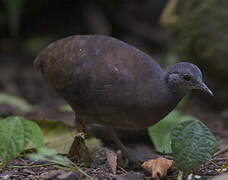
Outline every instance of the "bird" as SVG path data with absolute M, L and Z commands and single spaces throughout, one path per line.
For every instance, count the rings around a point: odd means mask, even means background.
M 207 94 L 213 96 L 212 92 L 204 82 L 201 70 L 196 65 L 186 62 L 179 62 L 170 66 L 168 70 L 164 71 L 158 63 L 151 57 L 139 49 L 113 37 L 104 35 L 74 35 L 56 41 L 47 46 L 36 58 L 34 62 L 34 67 L 43 75 L 46 80 L 69 104 L 75 112 L 75 126 L 78 131 L 85 134 L 86 127 L 91 124 L 100 124 L 104 126 L 108 129 L 110 136 L 123 151 L 127 155 L 127 150 L 116 133 L 115 129 L 120 128 L 137 130 L 140 129 L 145 129 L 163 119 L 169 112 L 173 110 L 181 99 L 193 89 L 197 89 Z M 74 142 L 76 145 L 72 146 L 70 151 L 72 155 L 77 148 L 78 144 Z M 86 151 L 83 147 L 81 151 Z

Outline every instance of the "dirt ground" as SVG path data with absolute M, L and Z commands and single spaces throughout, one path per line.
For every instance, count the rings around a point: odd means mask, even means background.
M 32 67 L 32 61 L 30 57 L 21 57 L 19 58 L 4 56 L 1 61 L 0 68 L 1 75 L 0 84 L 1 91 L 13 94 L 25 98 L 30 103 L 39 107 L 39 111 L 28 114 L 21 114 L 24 116 L 35 120 L 46 117 L 45 118 L 63 122 L 72 125 L 73 123 L 73 113 L 57 112 L 56 107 L 65 103 L 46 83 L 36 71 Z M 89 167 L 81 167 L 87 174 L 97 179 L 102 179 L 132 180 L 151 179 L 151 175 L 140 168 L 134 168 L 126 163 L 121 156 L 121 154 L 116 147 L 104 144 L 104 147 L 97 151 L 94 157 L 92 165 Z M 67 172 L 56 168 L 50 165 L 46 162 L 28 160 L 27 158 L 18 157 L 5 168 L 0 170 L 0 179 L 19 179 L 28 180 L 49 179 L 66 180 L 77 179 L 79 180 L 86 179 L 80 172 Z M 185 112 L 194 115 L 200 119 L 212 130 L 219 142 L 220 148 L 224 148 L 228 143 L 228 111 L 224 110 L 221 111 L 215 110 L 205 102 L 197 98 L 198 94 L 193 93 L 185 108 Z M 223 164 L 228 161 L 228 153 L 224 153 L 213 159 L 199 168 L 193 171 L 193 175 L 198 175 L 200 180 L 206 180 L 225 172 L 219 172 Z M 148 142 L 148 139 L 139 139 L 141 140 L 134 141 L 130 140 L 125 142 L 130 151 L 136 156 L 140 156 L 145 159 L 162 156 L 156 153 L 153 149 L 152 143 Z M 116 174 L 113 173 L 107 162 L 107 157 L 106 148 L 112 148 L 120 156 Z M 17 110 L 9 105 L 1 104 L 0 107 L 0 117 L 4 117 L 17 114 Z M 177 177 L 178 171 L 175 169 L 168 173 L 167 180 L 175 180 Z M 168 158 L 172 158 L 170 155 Z

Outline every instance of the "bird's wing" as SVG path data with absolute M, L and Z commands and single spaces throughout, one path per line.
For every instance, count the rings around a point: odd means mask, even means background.
M 82 102 L 88 99 L 88 101 L 98 101 L 112 103 L 129 103 L 135 100 L 137 84 L 140 83 L 146 83 L 147 79 L 154 78 L 159 78 L 163 72 L 159 65 L 150 57 L 141 51 L 123 42 L 113 38 L 105 36 L 93 35 L 86 36 L 74 36 L 63 39 L 53 43 L 41 52 L 34 62 L 35 67 L 40 70 L 49 83 L 63 95 L 68 100 Z

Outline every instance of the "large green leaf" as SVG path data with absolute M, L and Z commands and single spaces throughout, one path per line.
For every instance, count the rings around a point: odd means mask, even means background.
M 33 122 L 20 117 L 10 117 L 3 119 L 0 120 L 0 149 L 1 165 L 4 166 L 9 162 L 15 158 L 25 149 L 29 142 L 31 142 L 35 144 L 37 148 L 39 148 L 44 145 L 43 144 L 43 136 L 42 132 L 37 124 Z
M 210 160 L 214 153 L 216 152 L 218 144 L 214 136 L 210 131 L 201 121 L 197 120 L 190 120 L 188 121 L 184 121 L 180 123 L 175 127 L 171 130 L 171 137 L 172 143 L 171 145 L 176 164 L 176 167 L 185 172 L 187 172 L 193 169 L 198 167 L 202 164 Z
M 171 141 L 170 132 L 173 127 L 177 125 L 177 123 L 181 122 L 182 121 L 191 119 L 195 119 L 194 117 L 187 115 L 185 115 L 178 110 L 173 110 L 172 112 L 168 114 L 165 118 L 154 125 L 152 126 L 148 129 L 149 135 L 157 151 L 161 153 L 172 153 L 171 145 Z

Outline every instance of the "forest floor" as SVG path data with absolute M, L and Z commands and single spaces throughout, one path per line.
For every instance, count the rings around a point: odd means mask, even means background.
M 60 111 L 57 107 L 66 104 L 47 84 L 41 77 L 32 67 L 32 61 L 23 61 L 12 59 L 12 57 L 4 57 L 5 61 L 1 62 L 0 67 L 1 76 L 0 83 L 1 92 L 9 93 L 21 97 L 40 110 L 31 113 L 19 114 L 25 117 L 35 120 L 46 119 L 64 123 L 70 126 L 73 126 L 73 113 Z M 101 148 L 95 152 L 94 152 L 92 165 L 90 167 L 86 167 L 81 164 L 79 164 L 82 170 L 95 179 L 102 179 L 132 180 L 151 179 L 151 175 L 140 168 L 134 168 L 130 165 L 122 158 L 121 153 L 111 142 L 107 144 L 103 144 Z M 68 172 L 41 161 L 34 161 L 22 157 L 18 157 L 6 167 L 0 170 L 0 179 L 16 179 L 20 180 L 51 179 L 67 180 L 76 179 L 80 180 L 86 178 L 80 172 Z M 225 118 L 228 112 L 224 111 L 222 112 L 214 110 L 205 103 L 199 101 L 192 95 L 185 108 L 185 112 L 194 115 L 204 122 L 213 132 L 219 142 L 220 149 L 224 148 L 228 143 L 228 122 Z M 226 168 L 226 172 L 222 172 L 222 166 L 226 163 L 228 163 L 228 153 L 223 153 L 192 172 L 196 179 L 206 180 L 223 173 L 228 173 Z M 156 153 L 153 149 L 153 145 L 146 139 L 138 139 L 135 137 L 129 141 L 125 139 L 125 143 L 131 153 L 142 159 L 153 159 L 162 155 Z M 0 104 L 0 117 L 5 117 L 13 115 L 18 115 L 16 108 L 6 104 Z M 110 156 L 108 152 L 113 152 L 118 155 L 118 161 L 116 173 L 113 171 L 107 160 Z M 171 180 L 177 179 L 178 170 L 174 169 L 168 173 L 166 179 Z M 168 158 L 172 158 L 170 155 Z

